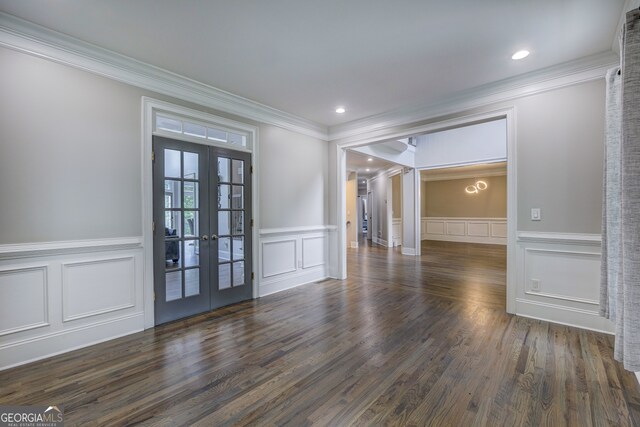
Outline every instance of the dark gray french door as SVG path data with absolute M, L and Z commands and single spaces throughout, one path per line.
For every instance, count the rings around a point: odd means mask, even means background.
M 223 306 L 252 298 L 251 273 L 251 201 L 250 154 L 227 149 L 196 144 L 154 136 L 153 141 L 154 158 L 153 171 L 154 263 L 155 323 L 159 324 L 211 310 Z

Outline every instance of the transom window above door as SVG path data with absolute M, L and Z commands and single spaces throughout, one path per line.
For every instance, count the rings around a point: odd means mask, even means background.
M 238 147 L 247 148 L 247 135 L 241 132 L 216 126 L 207 125 L 203 123 L 199 123 L 173 116 L 166 115 L 161 113 L 156 113 L 154 129 L 155 132 L 169 132 L 175 134 L 180 134 L 188 137 L 211 141 L 219 144 L 223 144 Z

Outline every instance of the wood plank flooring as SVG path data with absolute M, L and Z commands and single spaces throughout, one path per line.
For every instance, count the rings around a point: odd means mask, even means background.
M 640 425 L 640 391 L 634 375 L 623 370 L 612 358 L 612 337 L 606 335 L 505 314 L 505 254 L 504 247 L 424 241 L 422 258 L 400 256 L 398 251 L 366 246 L 349 252 L 349 280 L 328 280 L 237 305 L 0 373 L 0 404 L 65 404 L 66 425 L 187 425 L 210 426 L 228 425 L 437 426 L 607 426 Z

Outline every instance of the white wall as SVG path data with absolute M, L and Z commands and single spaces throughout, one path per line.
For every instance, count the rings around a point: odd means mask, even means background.
M 261 228 L 270 228 L 325 225 L 329 223 L 328 191 L 328 157 L 327 142 L 269 125 L 261 124 L 259 129 L 261 166 L 260 171 L 260 200 Z
M 426 134 L 417 137 L 415 164 L 417 168 L 425 168 L 448 167 L 468 163 L 478 163 L 505 160 L 507 156 L 506 129 L 506 120 L 502 119 Z
M 0 120 L 0 233 L 0 369 L 74 348 L 141 330 L 144 326 L 143 258 L 147 249 L 142 242 L 141 97 L 147 96 L 258 126 L 260 152 L 259 175 L 260 239 L 253 255 L 260 259 L 260 271 L 255 273 L 261 295 L 327 277 L 329 234 L 329 154 L 326 142 L 269 125 L 261 124 L 140 89 L 70 67 L 0 47 L 0 62 L 2 66 Z
M 0 205 L 0 244 L 137 236 L 141 236 L 140 131 L 140 97 L 143 91 L 64 66 L 0 47 L 0 62 L 2 66 L 0 114 L 0 191 L 3 201 Z

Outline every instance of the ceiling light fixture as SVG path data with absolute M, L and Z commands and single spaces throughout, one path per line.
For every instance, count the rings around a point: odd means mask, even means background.
M 488 184 L 485 181 L 479 180 L 473 185 L 469 185 L 465 188 L 465 192 L 469 194 L 475 194 L 479 193 L 479 191 L 485 190 L 488 188 Z
M 372 158 L 368 158 L 367 161 L 371 162 L 374 160 Z
M 519 60 L 527 57 L 530 53 L 529 51 L 525 50 L 521 50 L 514 53 L 511 58 L 514 60 Z
M 341 114 L 345 113 L 346 111 L 345 107 L 339 106 L 341 107 L 337 107 L 335 111 L 336 113 Z
M 366 168 L 366 172 L 369 172 L 371 170 L 368 168 Z

